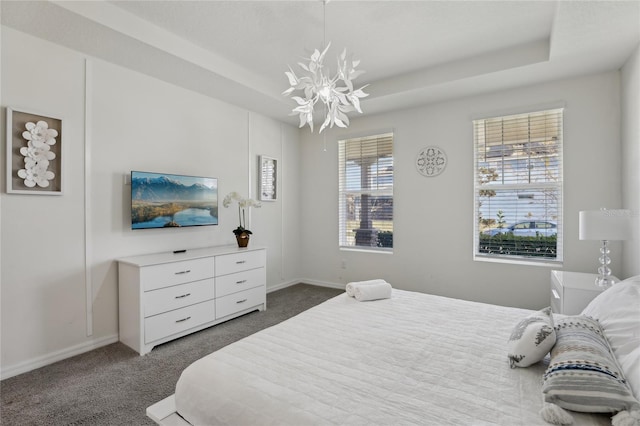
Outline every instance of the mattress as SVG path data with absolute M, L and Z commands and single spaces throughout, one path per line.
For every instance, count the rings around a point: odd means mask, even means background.
M 175 401 L 178 414 L 193 425 L 446 425 L 547 425 L 539 415 L 542 404 L 541 379 L 547 363 L 542 362 L 527 368 L 510 369 L 506 351 L 507 341 L 514 326 L 532 311 L 453 299 L 394 289 L 390 299 L 362 302 L 342 294 L 281 323 L 232 344 L 197 361 L 184 370 L 176 386 Z M 574 413 L 575 425 L 610 425 L 609 416 Z

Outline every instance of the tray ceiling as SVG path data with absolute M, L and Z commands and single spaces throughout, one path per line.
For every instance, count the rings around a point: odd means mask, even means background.
M 336 67 L 330 57 L 340 55 L 343 48 L 362 62 L 360 68 L 367 72 L 357 80 L 358 84 L 370 84 L 366 91 L 371 95 L 361 103 L 365 114 L 373 114 L 519 86 L 605 71 L 619 69 L 640 42 L 640 1 L 356 1 L 334 0 L 324 4 L 320 1 L 4 1 L 0 2 L 2 24 L 181 86 L 296 125 L 298 119 L 288 115 L 293 105 L 291 100 L 280 95 L 289 85 L 283 72 L 326 42 L 333 43 L 325 65 Z

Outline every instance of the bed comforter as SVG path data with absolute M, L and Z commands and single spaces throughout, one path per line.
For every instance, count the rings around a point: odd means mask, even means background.
M 178 413 L 193 425 L 447 425 L 547 425 L 538 414 L 542 405 L 541 380 L 546 364 L 542 362 L 527 368 L 510 369 L 506 351 L 507 341 L 514 326 L 532 311 L 453 299 L 394 289 L 391 299 L 366 302 L 359 302 L 345 294 L 335 297 L 284 322 L 248 337 L 196 361 L 184 371 L 176 386 L 175 400 Z M 575 413 L 575 424 L 586 425 L 611 424 L 608 416 Z

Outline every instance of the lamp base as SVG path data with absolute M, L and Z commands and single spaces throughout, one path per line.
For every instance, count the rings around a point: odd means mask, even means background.
M 595 279 L 595 284 L 597 287 L 605 289 L 610 287 L 617 282 L 613 278 L 609 277 L 606 277 L 600 276 Z
M 600 249 L 601 256 L 599 257 L 600 265 L 598 269 L 599 276 L 595 280 L 595 285 L 600 288 L 607 288 L 612 286 L 615 282 L 611 275 L 611 270 L 608 266 L 611 262 L 609 255 L 610 251 L 608 247 L 608 240 L 602 240 L 602 246 Z

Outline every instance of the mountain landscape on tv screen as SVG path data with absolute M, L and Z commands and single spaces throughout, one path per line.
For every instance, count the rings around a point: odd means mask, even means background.
M 151 176 L 132 176 L 131 182 L 132 200 L 132 229 L 147 228 L 174 227 L 206 225 L 217 225 L 218 219 L 217 186 L 210 187 L 198 182 L 186 184 L 180 180 L 192 182 L 193 178 L 189 177 L 161 175 Z M 210 179 L 200 178 L 205 181 Z
M 147 177 L 133 178 L 132 183 L 133 199 L 143 201 L 154 201 L 158 202 L 167 201 L 196 201 L 211 200 L 216 197 L 216 189 L 209 188 L 202 184 L 197 183 L 187 186 L 178 181 L 164 175 L 157 177 Z

